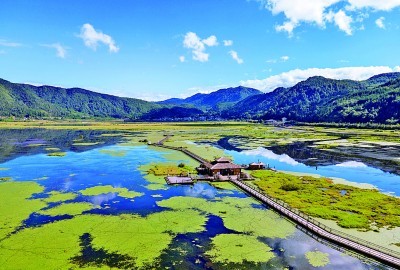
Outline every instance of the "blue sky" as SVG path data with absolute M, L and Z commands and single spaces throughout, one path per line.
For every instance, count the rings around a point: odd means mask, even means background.
M 334 78 L 364 79 L 377 73 L 400 71 L 400 59 L 397 54 L 400 43 L 400 0 L 216 0 L 84 0 L 53 1 L 41 0 L 1 0 L 0 5 L 0 77 L 14 82 L 53 85 L 68 87 L 80 87 L 116 95 L 156 100 L 172 97 L 182 97 L 199 92 L 206 92 L 225 87 L 244 85 L 268 92 L 279 86 L 289 86 L 310 76 L 319 75 Z

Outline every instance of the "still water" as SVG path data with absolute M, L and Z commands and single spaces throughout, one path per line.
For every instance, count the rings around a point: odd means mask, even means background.
M 142 145 L 121 144 L 125 138 L 117 136 L 101 136 L 102 132 L 46 131 L 37 130 L 33 133 L 17 130 L 3 133 L 0 141 L 3 161 L 0 165 L 0 178 L 12 178 L 11 182 L 35 182 L 45 189 L 26 199 L 31 201 L 46 199 L 52 191 L 75 194 L 72 199 L 48 204 L 46 210 L 63 204 L 88 203 L 93 207 L 79 214 L 47 215 L 40 211 L 34 211 L 21 220 L 22 224 L 0 240 L 0 269 L 37 269 L 32 260 L 41 260 L 44 269 L 89 267 L 98 268 L 183 269 L 314 269 L 314 265 L 321 269 L 382 269 L 386 267 L 376 262 L 359 258 L 319 242 L 298 229 L 295 225 L 254 200 L 248 205 L 244 206 L 251 198 L 233 187 L 217 187 L 207 183 L 199 183 L 189 186 L 168 186 L 163 183 L 153 185 L 140 168 L 144 165 L 167 162 L 176 153 Z M 91 236 L 92 231 L 80 228 L 79 223 L 73 227 L 77 234 L 64 240 L 80 246 L 80 250 L 74 253 L 63 246 L 47 248 L 54 245 L 55 238 L 38 239 L 42 227 L 54 233 L 55 226 L 82 219 L 89 223 L 100 216 L 105 217 L 104 225 L 110 217 L 118 217 L 117 222 L 124 223 L 128 215 L 138 215 L 137 221 L 146 226 L 146 217 L 155 217 L 167 211 L 194 211 L 186 208 L 190 201 L 200 199 L 199 204 L 205 202 L 209 206 L 195 210 L 196 215 L 204 216 L 206 221 L 199 229 L 185 233 L 185 229 L 177 233 L 162 232 L 159 236 L 169 236 L 159 255 L 138 261 L 141 256 L 124 252 L 121 247 L 132 241 L 141 241 L 139 253 L 149 252 L 155 244 L 149 240 L 148 228 L 138 229 L 134 239 L 128 232 L 122 240 L 114 239 L 112 231 L 104 246 L 92 246 L 91 241 L 96 241 L 96 236 Z M 389 182 L 399 176 L 386 175 L 372 168 L 328 166 L 317 170 L 318 174 L 340 177 L 353 181 L 371 183 L 386 191 L 399 192 L 393 184 L 381 184 L 376 178 L 384 176 L 382 182 Z M 315 173 L 315 168 L 311 168 L 284 157 L 267 156 L 262 148 L 251 152 L 226 151 L 239 163 L 246 163 L 257 159 L 283 170 L 293 170 Z M 221 235 L 251 237 L 259 246 L 266 247 L 271 256 L 264 261 L 260 261 L 260 248 L 255 247 L 239 252 L 248 242 L 229 241 L 224 244 L 232 248 L 232 254 L 213 249 L 213 239 Z M 108 185 L 117 188 L 125 188 L 142 194 L 132 199 L 113 192 L 90 196 L 82 194 L 82 190 L 92 187 Z M 46 156 L 46 148 L 61 148 L 67 155 L 60 157 Z M 181 197 L 182 203 L 170 208 L 166 202 Z M 116 234 L 125 231 L 129 225 L 122 225 L 114 228 Z M 271 213 L 260 224 L 257 213 Z M 173 159 L 174 163 L 189 162 L 186 156 Z M 83 139 L 90 144 L 78 146 L 72 142 Z M 171 222 L 166 220 L 158 224 L 172 224 L 178 226 L 181 221 Z M 59 240 L 66 236 L 56 229 L 55 236 Z M 68 255 L 52 258 L 55 252 L 63 252 Z M 0 182 L 0 192 L 10 181 Z M 234 223 L 234 218 L 245 226 L 241 227 Z M 30 258 L 33 256 L 31 261 L 21 262 L 21 258 Z M 6 220 L 0 220 L 0 228 L 6 224 Z M 15 247 L 19 241 L 23 242 L 22 246 Z M 284 233 L 275 227 L 285 228 Z M 252 224 L 257 224 L 258 228 L 251 228 Z M 29 235 L 30 230 L 39 232 Z M 111 242 L 115 244 L 111 253 Z M 154 226 L 149 220 L 148 226 Z M 19 205 L 11 205 L 17 209 Z

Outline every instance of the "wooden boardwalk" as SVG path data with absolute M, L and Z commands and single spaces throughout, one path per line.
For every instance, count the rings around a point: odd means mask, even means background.
M 261 191 L 256 189 L 241 181 L 237 180 L 231 180 L 232 183 L 254 197 L 275 209 L 308 230 L 322 237 L 345 247 L 366 255 L 396 268 L 400 268 L 400 254 L 392 250 L 385 248 L 355 237 L 330 228 L 324 225 L 304 214 L 291 208 L 286 204 L 270 197 Z
M 332 229 L 308 216 L 296 209 L 291 208 L 288 204 L 274 198 L 270 197 L 260 190 L 247 184 L 242 181 L 234 179 L 230 179 L 230 182 L 257 199 L 283 214 L 310 232 L 341 246 L 355 251 L 394 267 L 400 270 L 400 253 L 395 251 L 375 244 L 342 232 L 337 230 Z M 164 138 L 154 145 L 156 146 L 183 152 L 190 157 L 201 163 L 208 163 L 208 161 L 186 149 L 182 147 L 177 147 L 167 146 L 163 144 L 171 135 Z

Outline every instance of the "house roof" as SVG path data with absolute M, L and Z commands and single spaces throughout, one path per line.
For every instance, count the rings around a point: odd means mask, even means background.
M 220 163 L 229 163 L 232 161 L 228 158 L 224 157 L 221 157 L 217 159 L 216 158 L 215 162 Z
M 217 169 L 221 170 L 222 169 L 239 169 L 243 168 L 239 165 L 238 165 L 231 163 L 218 163 L 214 165 L 211 166 L 213 167 L 209 168 L 213 170 Z

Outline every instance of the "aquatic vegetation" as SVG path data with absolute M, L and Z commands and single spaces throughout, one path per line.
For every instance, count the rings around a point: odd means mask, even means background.
M 56 157 L 64 157 L 66 154 L 66 152 L 50 152 L 52 153 L 48 153 L 47 156 Z
M 321 267 L 329 264 L 330 260 L 329 259 L 329 254 L 318 251 L 310 251 L 305 254 L 305 256 L 310 264 L 315 267 Z
M 61 202 L 72 200 L 74 200 L 77 196 L 77 194 L 73 193 L 64 193 L 56 191 L 52 191 L 48 193 L 49 196 L 47 197 L 42 200 L 48 203 Z
M 266 170 L 262 171 L 253 172 L 252 176 L 258 179 L 253 183 L 263 190 L 269 195 L 281 200 L 311 216 L 336 221 L 338 225 L 344 228 L 356 228 L 366 230 L 371 230 L 373 226 L 379 228 L 390 227 L 388 228 L 400 227 L 400 198 L 398 198 L 383 194 L 374 189 L 363 189 L 351 186 L 340 184 L 336 184 L 330 179 L 322 177 L 299 176 Z M 292 186 L 297 187 L 287 190 L 286 186 Z M 346 194 L 341 193 L 346 189 Z
M 218 189 L 225 190 L 237 190 L 237 188 L 232 184 L 228 182 L 214 182 L 216 183 L 212 183 L 210 184 Z
M 144 175 L 144 178 L 150 183 L 145 186 L 145 187 L 150 190 L 164 190 L 168 189 L 168 187 L 163 176 L 157 176 L 150 174 L 146 174 L 148 175 Z
M 157 176 L 176 175 L 192 173 L 196 173 L 196 170 L 192 167 L 185 165 L 183 167 L 179 167 L 179 164 L 167 163 L 158 163 L 156 164 L 151 164 L 151 166 L 147 168 L 147 173 L 150 174 Z
M 1 200 L 0 209 L 0 240 L 7 236 L 10 233 L 20 226 L 21 226 L 23 221 L 28 218 L 30 214 L 39 210 L 46 206 L 46 203 L 40 200 L 34 200 L 28 199 L 34 194 L 43 192 L 44 188 L 35 182 L 2 182 L 0 185 L 0 196 Z
M 100 142 L 76 142 L 71 145 L 75 146 L 91 146 L 100 144 Z
M 229 234 L 222 234 L 218 235 L 212 239 L 212 249 L 206 252 L 207 255 L 211 257 L 213 261 L 221 263 L 234 263 L 253 262 L 257 263 L 262 262 L 266 262 L 273 258 L 274 254 L 269 246 L 259 241 L 256 237 L 247 235 Z
M 81 214 L 86 211 L 93 209 L 93 205 L 90 203 L 63 203 L 63 204 L 44 210 L 39 211 L 40 214 L 45 215 L 51 216 L 68 215 L 72 215 L 72 216 Z
M 157 259 L 168 246 L 176 235 L 180 233 L 198 232 L 203 231 L 206 217 L 192 210 L 184 211 L 168 211 L 152 214 L 146 217 L 142 217 L 135 215 L 106 216 L 98 215 L 83 215 L 77 216 L 72 219 L 64 220 L 33 228 L 27 228 L 0 243 L 1 254 L 0 259 L 0 264 L 7 269 L 20 269 L 27 265 L 34 269 L 66 269 L 75 267 L 71 258 L 75 257 L 81 252 L 80 237 L 86 233 L 90 233 L 92 240 L 92 247 L 97 250 L 102 249 L 109 254 L 118 254 L 133 258 L 126 263 L 133 264 L 137 267 L 149 267 L 157 263 Z
M 0 171 L 4 171 L 9 170 L 9 168 L 0 168 Z
M 272 211 L 254 208 L 253 204 L 258 202 L 251 198 L 237 198 L 225 197 L 221 199 L 210 201 L 201 198 L 179 197 L 175 197 L 157 202 L 159 206 L 170 208 L 176 210 L 194 209 L 204 213 L 220 216 L 223 220 L 225 226 L 229 229 L 258 237 L 279 238 L 285 238 L 293 234 L 295 229 L 292 224 Z
M 110 185 L 107 185 L 103 186 L 97 186 L 88 188 L 80 191 L 81 194 L 87 196 L 94 196 L 104 194 L 113 193 L 117 193 L 119 197 L 129 198 L 133 198 L 138 197 L 143 195 L 143 193 L 138 192 L 130 190 L 126 188 L 120 188 L 114 187 Z
M 101 149 L 100 151 L 99 149 L 99 152 L 105 154 L 115 157 L 124 157 L 127 153 L 126 151 L 120 150 Z
M 11 181 L 12 179 L 12 177 L 0 177 L 0 182 L 2 182 Z
M 54 147 L 53 147 L 49 147 L 44 149 L 47 151 L 57 151 L 55 152 L 60 151 L 60 148 Z

